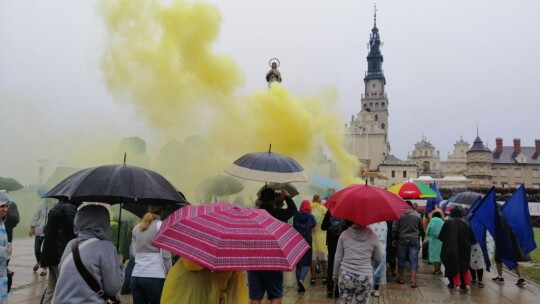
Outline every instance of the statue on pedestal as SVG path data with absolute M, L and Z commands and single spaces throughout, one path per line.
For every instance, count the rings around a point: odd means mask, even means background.
M 280 83 L 282 82 L 282 78 L 278 68 L 280 64 L 279 60 L 276 58 L 272 58 L 269 62 L 269 64 L 271 68 L 267 73 L 266 75 L 266 79 L 268 83 L 268 87 L 270 87 L 271 83 L 276 81 Z

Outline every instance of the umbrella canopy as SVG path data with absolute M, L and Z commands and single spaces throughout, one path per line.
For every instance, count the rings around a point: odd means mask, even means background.
M 476 202 L 478 198 L 483 198 L 484 196 L 483 194 L 475 192 L 469 191 L 464 191 L 466 192 L 461 192 L 454 195 L 448 199 L 449 204 L 450 203 L 459 204 L 471 206 L 472 205 Z
M 208 269 L 215 271 L 248 270 L 271 270 L 288 271 L 295 267 L 297 263 L 309 247 L 300 234 L 288 224 L 280 221 L 269 215 L 265 210 L 238 206 L 221 202 L 213 204 L 194 206 L 186 206 L 176 211 L 164 220 L 163 224 L 152 244 L 156 246 L 186 258 Z
M 21 189 L 24 187 L 19 182 L 12 178 L 8 178 L 0 177 L 0 190 L 12 191 L 16 191 Z
M 140 218 L 142 218 L 147 212 L 147 204 L 143 204 L 135 202 L 131 202 L 122 204 L 122 208 L 130 212 Z M 189 205 L 188 201 L 180 203 L 161 203 L 163 210 L 163 215 L 162 219 L 166 218 L 173 212 L 185 205 Z M 180 192 L 179 193 L 185 200 L 185 196 Z
M 232 175 L 245 179 L 271 183 L 304 182 L 310 180 L 309 179 L 301 165 L 295 160 L 287 156 L 276 153 L 270 152 L 249 153 L 244 155 L 238 159 L 224 171 Z
M 198 193 L 205 193 L 212 196 L 225 196 L 235 194 L 242 191 L 244 187 L 240 181 L 234 177 L 227 175 L 215 175 L 217 176 L 212 176 L 205 179 L 198 185 L 197 190 Z
M 364 226 L 383 221 L 397 220 L 405 211 L 411 208 L 404 200 L 395 194 L 383 189 L 367 185 L 352 185 L 337 192 L 328 199 L 327 204 L 332 216 L 346 219 Z
M 287 183 L 269 183 L 264 186 L 260 188 L 257 194 L 260 198 L 260 194 L 263 189 L 268 188 L 278 191 L 282 190 L 283 189 L 287 191 L 290 195 L 291 198 L 296 196 L 300 193 L 299 192 L 295 186 L 291 184 Z
M 435 198 L 439 195 L 428 186 L 420 183 L 405 182 L 407 183 L 400 183 L 388 188 L 388 192 L 389 191 L 398 195 L 402 198 L 407 199 L 414 199 L 431 198 L 429 197 Z
M 71 202 L 102 202 L 111 204 L 132 202 L 147 203 L 186 203 L 185 199 L 181 196 L 171 183 L 158 173 L 150 170 L 138 167 L 126 165 L 105 165 L 81 170 L 69 176 L 54 187 L 48 192 L 43 197 L 54 198 L 61 200 L 68 200 Z

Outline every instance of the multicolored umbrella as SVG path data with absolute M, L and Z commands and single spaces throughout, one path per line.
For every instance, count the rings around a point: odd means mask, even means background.
M 327 200 L 327 205 L 333 217 L 337 217 L 349 220 L 356 223 L 366 226 L 370 224 L 385 221 L 397 220 L 405 211 L 411 208 L 404 200 L 395 194 L 383 189 L 367 185 L 352 185 L 337 192 Z
M 271 145 L 268 152 L 249 153 L 244 155 L 238 159 L 224 171 L 232 175 L 245 179 L 271 183 L 307 182 L 309 179 L 301 165 L 295 160 L 287 156 L 272 152 L 271 152 Z
M 215 271 L 248 270 L 271 270 L 288 271 L 294 268 L 309 246 L 298 232 L 289 225 L 274 218 L 262 209 L 243 207 L 223 202 L 213 204 L 194 206 L 186 206 L 176 211 L 164 220 L 163 224 L 152 244 L 163 249 L 179 255 L 208 269 Z
M 435 198 L 439 195 L 435 191 L 428 186 L 420 183 L 405 182 L 407 183 L 400 183 L 388 188 L 388 192 L 389 191 L 398 195 L 404 199 L 414 199 L 431 198 Z

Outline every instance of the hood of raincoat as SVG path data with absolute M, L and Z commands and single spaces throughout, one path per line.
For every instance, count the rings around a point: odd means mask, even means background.
M 90 238 L 96 238 L 100 240 L 109 240 L 110 234 L 109 212 L 106 208 L 100 205 L 88 205 L 83 207 L 76 213 L 74 221 L 74 231 L 80 242 Z

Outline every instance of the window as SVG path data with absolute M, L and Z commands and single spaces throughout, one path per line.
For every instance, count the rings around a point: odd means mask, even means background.
M 403 171 L 403 178 L 407 178 L 407 171 Z
M 479 185 L 483 186 L 485 181 L 483 180 L 479 180 Z
M 470 166 L 470 171 L 471 173 L 475 173 L 476 170 L 476 166 Z
M 479 173 L 484 173 L 484 166 L 479 166 Z
M 395 170 L 392 170 L 391 173 L 391 177 L 394 178 L 395 178 Z
M 502 177 L 506 177 L 507 175 L 507 170 L 505 169 L 500 169 L 500 176 Z
M 497 170 L 496 169 L 492 169 L 491 173 L 492 171 L 491 175 L 494 177 L 498 176 L 497 175 Z
M 383 129 L 384 131 L 385 127 L 385 123 L 382 123 L 381 125 L 381 129 Z
M 521 169 L 516 169 L 518 168 L 514 169 L 514 176 L 518 178 L 521 177 Z
M 533 189 L 540 189 L 540 184 L 533 184 Z
M 533 178 L 537 178 L 540 177 L 539 174 L 539 170 L 537 169 L 533 169 L 532 172 L 532 176 Z

